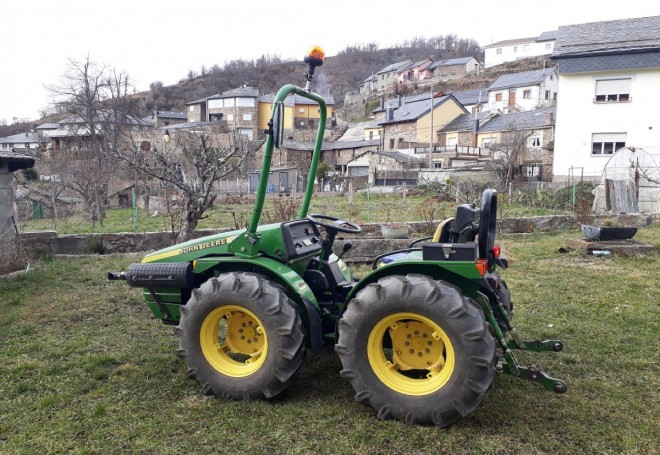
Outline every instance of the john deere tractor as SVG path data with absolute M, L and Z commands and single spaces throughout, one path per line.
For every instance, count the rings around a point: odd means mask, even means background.
M 362 229 L 356 223 L 329 215 L 308 213 L 326 124 L 326 102 L 310 88 L 315 68 L 323 64 L 324 52 L 315 46 L 305 58 L 308 68 L 305 88 L 287 84 L 275 95 L 254 209 L 246 229 L 209 236 L 166 248 L 146 256 L 141 263 L 131 264 L 125 272 L 108 274 L 110 279 L 125 279 L 130 286 L 143 288 L 145 300 L 155 317 L 174 326 L 180 344 L 176 354 L 187 363 L 187 375 L 199 382 L 204 393 L 227 399 L 246 400 L 274 397 L 290 386 L 308 351 L 315 354 L 332 345 L 342 362 L 341 376 L 355 388 L 355 399 L 374 408 L 379 419 L 394 418 L 410 424 L 432 424 L 443 427 L 474 411 L 484 398 L 498 372 L 537 382 L 558 394 L 566 391 L 565 383 L 531 367 L 521 365 L 514 355 L 514 350 L 561 351 L 561 341 L 523 341 L 511 323 L 512 305 L 508 287 L 495 270 L 508 264 L 495 244 L 497 192 L 486 189 L 479 204 L 459 205 L 455 217 L 440 223 L 433 239 L 374 259 L 372 270 L 360 279 L 354 278 L 346 264 L 332 251 L 337 234 L 359 234 Z M 292 93 L 318 102 L 320 115 L 307 184 L 298 219 L 260 226 L 273 149 L 282 146 L 285 98 Z

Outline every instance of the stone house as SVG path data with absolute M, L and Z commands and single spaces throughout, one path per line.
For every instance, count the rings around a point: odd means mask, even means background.
M 396 151 L 382 151 L 374 150 L 361 153 L 347 163 L 344 175 L 351 177 L 368 177 L 368 183 L 372 185 L 400 185 L 404 183 L 415 185 L 417 183 L 419 171 L 425 167 L 425 159 L 417 156 Z
M 471 73 L 475 73 L 479 71 L 482 65 L 473 57 L 462 57 L 460 58 L 455 58 L 438 61 L 431 64 L 428 68 L 433 78 L 448 79 L 459 78 Z
M 152 119 L 154 127 L 157 128 L 164 127 L 177 124 L 186 123 L 187 121 L 187 114 L 184 112 L 162 111 L 153 111 L 152 115 Z
M 537 110 L 507 113 L 489 113 L 485 112 L 464 114 L 441 129 L 441 140 L 444 144 L 441 151 L 455 154 L 447 155 L 442 154 L 444 167 L 453 167 L 452 159 L 474 160 L 478 161 L 498 158 L 502 151 L 523 148 L 518 157 L 519 174 L 523 181 L 551 181 L 555 132 L 555 108 L 544 108 Z
M 188 122 L 212 122 L 225 123 L 227 129 L 245 137 L 249 140 L 256 139 L 258 130 L 258 101 L 259 91 L 256 87 L 242 86 L 240 87 L 187 103 L 188 109 L 187 118 Z

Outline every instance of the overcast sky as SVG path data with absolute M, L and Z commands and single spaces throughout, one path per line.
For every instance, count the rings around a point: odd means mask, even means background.
M 185 77 L 190 69 L 198 71 L 202 64 L 208 67 L 238 58 L 251 59 L 266 54 L 276 54 L 283 58 L 302 58 L 311 44 L 321 45 L 330 57 L 350 44 L 377 42 L 381 48 L 417 36 L 428 37 L 452 33 L 477 40 L 482 46 L 501 40 L 535 36 L 563 25 L 626 18 L 660 15 L 660 4 L 655 0 L 557 0 L 550 2 L 523 0 L 462 1 L 432 0 L 428 1 L 354 0 L 315 1 L 287 0 L 280 1 L 184 0 L 0 0 L 0 118 L 11 124 L 13 117 L 37 119 L 39 110 L 51 102 L 45 85 L 56 84 L 64 71 L 69 58 L 80 60 L 89 54 L 92 60 L 110 65 L 129 74 L 141 91 L 155 81 L 170 85 Z

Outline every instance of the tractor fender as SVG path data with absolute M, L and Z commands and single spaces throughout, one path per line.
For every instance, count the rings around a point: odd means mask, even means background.
M 341 310 L 342 315 L 351 299 L 361 290 L 368 285 L 375 282 L 384 277 L 392 275 L 402 275 L 415 274 L 428 276 L 436 280 L 443 280 L 458 287 L 464 295 L 474 298 L 478 298 L 479 289 L 482 287 L 480 276 L 472 276 L 464 272 L 457 262 L 443 263 L 433 261 L 411 260 L 401 260 L 378 268 L 374 270 L 360 280 L 353 288 L 346 298 L 346 303 Z
M 308 336 L 307 345 L 316 353 L 321 350 L 323 343 L 323 337 L 320 306 L 311 289 L 298 273 L 286 265 L 273 259 L 264 257 L 252 258 L 243 258 L 235 256 L 214 256 L 197 259 L 194 272 L 199 273 L 241 271 L 261 274 L 283 287 L 286 293 L 298 306 Z

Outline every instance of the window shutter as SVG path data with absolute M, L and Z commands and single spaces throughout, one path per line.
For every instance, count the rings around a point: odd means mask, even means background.
M 627 133 L 594 133 L 592 136 L 592 142 L 627 142 Z
M 596 80 L 596 95 L 621 94 L 629 94 L 630 92 L 631 81 L 630 77 L 625 79 L 618 79 Z

